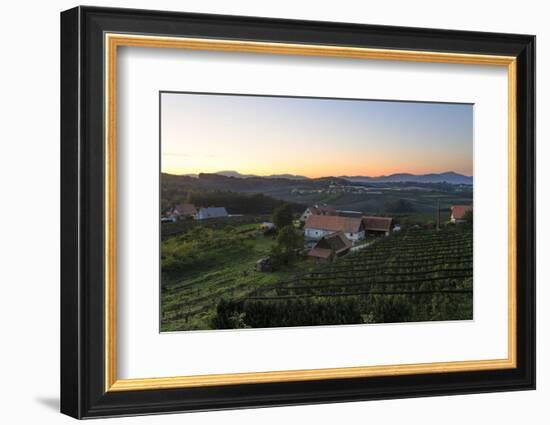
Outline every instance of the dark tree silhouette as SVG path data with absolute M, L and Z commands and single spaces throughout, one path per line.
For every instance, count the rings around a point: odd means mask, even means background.
M 282 229 L 283 227 L 292 225 L 293 219 L 293 213 L 292 206 L 287 203 L 281 205 L 274 210 L 272 218 L 273 222 L 278 229 Z

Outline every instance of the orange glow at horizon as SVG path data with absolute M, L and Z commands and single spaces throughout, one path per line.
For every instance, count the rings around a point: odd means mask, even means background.
M 471 172 L 462 169 L 441 167 L 428 169 L 412 164 L 394 164 L 384 167 L 380 166 L 376 167 L 363 166 L 351 167 L 331 167 L 321 168 L 314 165 L 310 167 L 295 168 L 289 167 L 246 167 L 242 168 L 233 166 L 225 166 L 204 167 L 198 171 L 197 169 L 191 169 L 175 166 L 163 165 L 171 163 L 168 159 L 163 157 L 163 161 L 162 172 L 175 175 L 213 173 L 224 171 L 233 171 L 243 174 L 248 174 L 260 176 L 266 176 L 280 174 L 287 174 L 304 176 L 310 178 L 315 178 L 335 176 L 366 176 L 373 177 L 384 176 L 401 173 L 407 173 L 419 175 L 434 173 L 440 173 L 452 171 L 465 175 L 470 176 Z

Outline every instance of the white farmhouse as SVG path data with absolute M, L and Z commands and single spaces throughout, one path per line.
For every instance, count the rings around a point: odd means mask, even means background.
M 209 207 L 207 208 L 200 208 L 196 214 L 195 218 L 198 220 L 202 220 L 206 219 L 217 218 L 228 217 L 228 213 L 224 207 Z
M 300 222 L 306 222 L 308 218 L 312 215 L 328 215 L 332 216 L 337 215 L 336 209 L 332 206 L 325 204 L 317 204 L 307 208 L 304 212 L 300 217 Z
M 465 221 L 465 217 L 467 212 L 473 211 L 473 206 L 471 205 L 453 205 L 455 206 L 451 206 L 451 214 L 450 221 L 453 223 L 462 223 Z
M 196 215 L 197 211 L 196 207 L 192 204 L 188 203 L 180 203 L 173 208 L 168 217 L 174 221 L 181 218 L 193 217 Z
M 341 232 L 354 244 L 365 238 L 365 233 L 363 221 L 361 218 L 321 215 L 310 215 L 304 226 L 305 238 L 308 240 L 318 240 L 327 235 L 337 232 Z

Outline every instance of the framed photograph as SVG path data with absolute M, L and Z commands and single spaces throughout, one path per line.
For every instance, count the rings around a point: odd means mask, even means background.
M 79 7 L 61 13 L 61 190 L 62 194 L 61 361 L 61 412 L 80 418 L 535 389 L 535 36 L 119 9 Z

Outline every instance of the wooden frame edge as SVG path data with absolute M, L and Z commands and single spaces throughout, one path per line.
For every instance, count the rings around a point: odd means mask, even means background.
M 244 373 L 185 376 L 160 378 L 126 379 L 115 380 L 107 391 L 113 392 L 158 389 L 165 389 L 230 385 L 252 384 L 276 382 L 309 381 L 328 379 L 362 378 L 371 377 L 411 375 L 421 373 L 440 373 L 474 371 L 509 369 L 515 367 L 515 363 L 510 358 L 501 360 L 475 361 L 442 362 L 438 363 L 408 364 L 388 366 L 376 366 L 314 369 Z
M 104 329 L 105 335 L 105 374 L 104 379 L 106 392 L 115 383 L 117 374 L 116 359 L 116 270 L 117 259 L 116 238 L 116 191 L 117 187 L 116 170 L 116 104 L 117 62 L 116 55 L 118 50 L 106 34 L 105 39 L 105 85 L 104 89 L 106 93 L 105 100 L 105 126 L 104 130 L 105 144 L 105 249 L 105 321 Z
M 424 373 L 438 373 L 512 369 L 517 367 L 517 174 L 517 130 L 516 126 L 517 106 L 517 61 L 515 56 L 508 56 L 387 49 L 381 49 L 320 45 L 173 37 L 104 33 L 105 61 L 105 184 L 105 359 L 104 392 L 110 392 L 248 384 L 405 375 Z M 202 50 L 332 57 L 379 60 L 506 66 L 508 71 L 508 203 L 508 358 L 504 359 L 354 367 L 206 375 L 182 376 L 159 378 L 117 379 L 116 330 L 116 122 L 117 49 L 121 46 L 167 48 Z
M 517 367 L 517 60 L 515 59 L 508 64 L 508 330 L 508 356 L 514 368 Z

